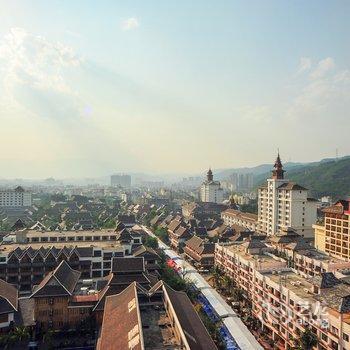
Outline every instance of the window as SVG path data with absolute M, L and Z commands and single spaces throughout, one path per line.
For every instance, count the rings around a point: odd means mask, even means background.
M 349 335 L 345 333 L 343 333 L 343 339 L 344 341 L 349 342 Z

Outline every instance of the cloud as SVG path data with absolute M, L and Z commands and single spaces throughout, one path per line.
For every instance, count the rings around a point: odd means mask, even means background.
M 132 17 L 123 21 L 121 25 L 122 30 L 126 31 L 135 29 L 139 27 L 139 22 L 137 18 L 133 17 Z
M 0 82 L 3 86 L 5 91 L 5 96 L 1 96 L 31 114 L 41 117 L 59 119 L 68 117 L 73 118 L 79 116 L 79 98 L 77 94 L 68 82 L 67 77 L 71 71 L 78 68 L 81 64 L 82 60 L 71 47 L 65 45 L 59 42 L 52 42 L 41 36 L 34 35 L 21 28 L 12 28 L 0 41 L 0 78 Z
M 345 110 L 350 110 L 350 71 L 346 69 L 344 70 L 337 70 L 336 65 L 333 59 L 329 57 L 319 61 L 314 70 L 309 74 L 308 79 L 301 83 L 302 85 L 297 86 L 297 91 L 296 95 L 287 108 L 285 114 L 288 120 L 304 120 L 315 121 L 315 117 L 318 120 L 330 120 L 338 115 L 343 115 Z
M 237 112 L 240 118 L 245 121 L 249 123 L 267 124 L 271 122 L 272 120 L 271 111 L 270 107 L 269 107 L 265 105 L 257 105 L 259 106 L 251 105 L 244 105 L 246 106 L 241 106 L 235 109 L 235 112 Z
M 310 77 L 312 79 L 318 79 L 323 77 L 330 71 L 335 68 L 335 64 L 333 58 L 329 57 L 319 61 L 316 68 L 311 72 Z
M 298 69 L 298 73 L 302 73 L 302 72 L 310 70 L 312 65 L 312 61 L 311 58 L 305 57 L 301 57 L 300 60 Z

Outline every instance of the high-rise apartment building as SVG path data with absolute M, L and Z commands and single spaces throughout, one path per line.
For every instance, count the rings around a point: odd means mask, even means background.
M 131 177 L 130 175 L 122 174 L 118 174 L 116 175 L 112 175 L 111 178 L 111 186 L 120 186 L 126 188 L 130 188 L 131 186 Z
M 312 225 L 316 222 L 317 216 L 317 201 L 308 197 L 308 190 L 301 186 L 284 178 L 284 172 L 279 153 L 272 172 L 272 177 L 268 179 L 266 184 L 259 188 L 258 197 L 258 215 L 259 229 L 263 232 L 269 235 L 273 235 L 285 227 L 289 227 L 293 229 L 298 233 L 306 237 L 313 237 L 313 232 Z
M 8 189 L 0 190 L 0 207 L 28 207 L 32 205 L 32 195 L 31 193 L 26 191 L 20 186 L 19 186 L 14 189 Z
M 223 199 L 223 189 L 222 189 L 219 181 L 214 181 L 213 178 L 213 174 L 210 168 L 207 174 L 207 180 L 203 182 L 200 188 L 200 201 L 205 202 L 222 203 Z
M 350 260 L 350 245 L 349 241 L 350 221 L 350 199 L 346 200 L 338 200 L 333 206 L 323 209 L 325 216 L 323 225 L 314 225 L 316 241 L 315 239 L 315 245 L 319 249 L 324 251 L 332 256 L 338 257 L 343 259 Z
M 231 184 L 232 186 L 232 190 L 240 192 L 248 192 L 252 190 L 253 188 L 254 183 L 253 178 L 253 174 L 251 173 L 234 173 L 229 176 L 228 180 Z
M 294 268 L 289 267 L 286 259 L 277 259 L 268 254 L 268 248 L 265 243 L 258 239 L 252 238 L 240 244 L 222 245 L 216 244 L 215 253 L 215 265 L 229 277 L 242 291 L 243 298 L 248 301 L 249 308 L 252 312 L 252 317 L 256 320 L 259 330 L 273 345 L 267 349 L 291 350 L 298 347 L 300 339 L 307 330 L 311 331 L 317 339 L 317 345 L 309 348 L 323 350 L 350 349 L 350 285 L 335 276 L 342 276 L 334 270 L 333 260 L 322 256 L 309 259 L 309 250 L 304 256 L 310 261 L 304 261 L 301 267 L 312 265 L 308 273 L 306 269 L 301 273 Z M 299 263 L 301 256 L 294 258 L 294 263 Z M 309 278 L 309 273 L 313 273 L 313 277 Z

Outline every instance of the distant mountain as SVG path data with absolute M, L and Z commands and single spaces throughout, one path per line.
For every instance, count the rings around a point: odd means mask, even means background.
M 349 156 L 338 159 L 325 159 L 318 162 L 300 165 L 290 168 L 285 167 L 286 173 L 286 178 L 310 189 L 311 195 L 319 198 L 325 195 L 329 195 L 336 199 L 350 196 L 350 156 Z M 255 183 L 257 187 L 263 183 L 271 174 L 269 171 L 264 174 L 257 174 L 255 177 Z
M 227 179 L 232 173 L 251 173 L 255 176 L 264 175 L 272 170 L 273 166 L 273 164 L 262 164 L 257 166 L 251 167 L 233 168 L 220 170 L 216 170 L 214 173 L 216 179 L 221 180 Z M 284 166 L 286 170 L 302 166 L 309 164 L 310 163 L 300 163 L 288 162 L 284 164 Z

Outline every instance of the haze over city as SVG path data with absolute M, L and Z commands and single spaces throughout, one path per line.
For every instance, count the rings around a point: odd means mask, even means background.
M 319 1 L 221 1 L 217 2 L 201 1 L 133 1 L 129 2 L 103 1 L 2 1 L 0 5 L 0 105 L 1 136 L 0 140 L 1 176 L 38 178 L 47 176 L 62 177 L 105 176 L 115 171 L 161 173 L 177 172 L 199 173 L 211 166 L 215 168 L 251 166 L 269 162 L 279 146 L 284 161 L 316 161 L 326 157 L 334 157 L 337 147 L 341 156 L 350 153 L 348 112 L 350 108 L 350 49 L 348 44 L 350 28 L 348 18 L 350 3 L 345 1 L 323 2 L 321 7 Z

